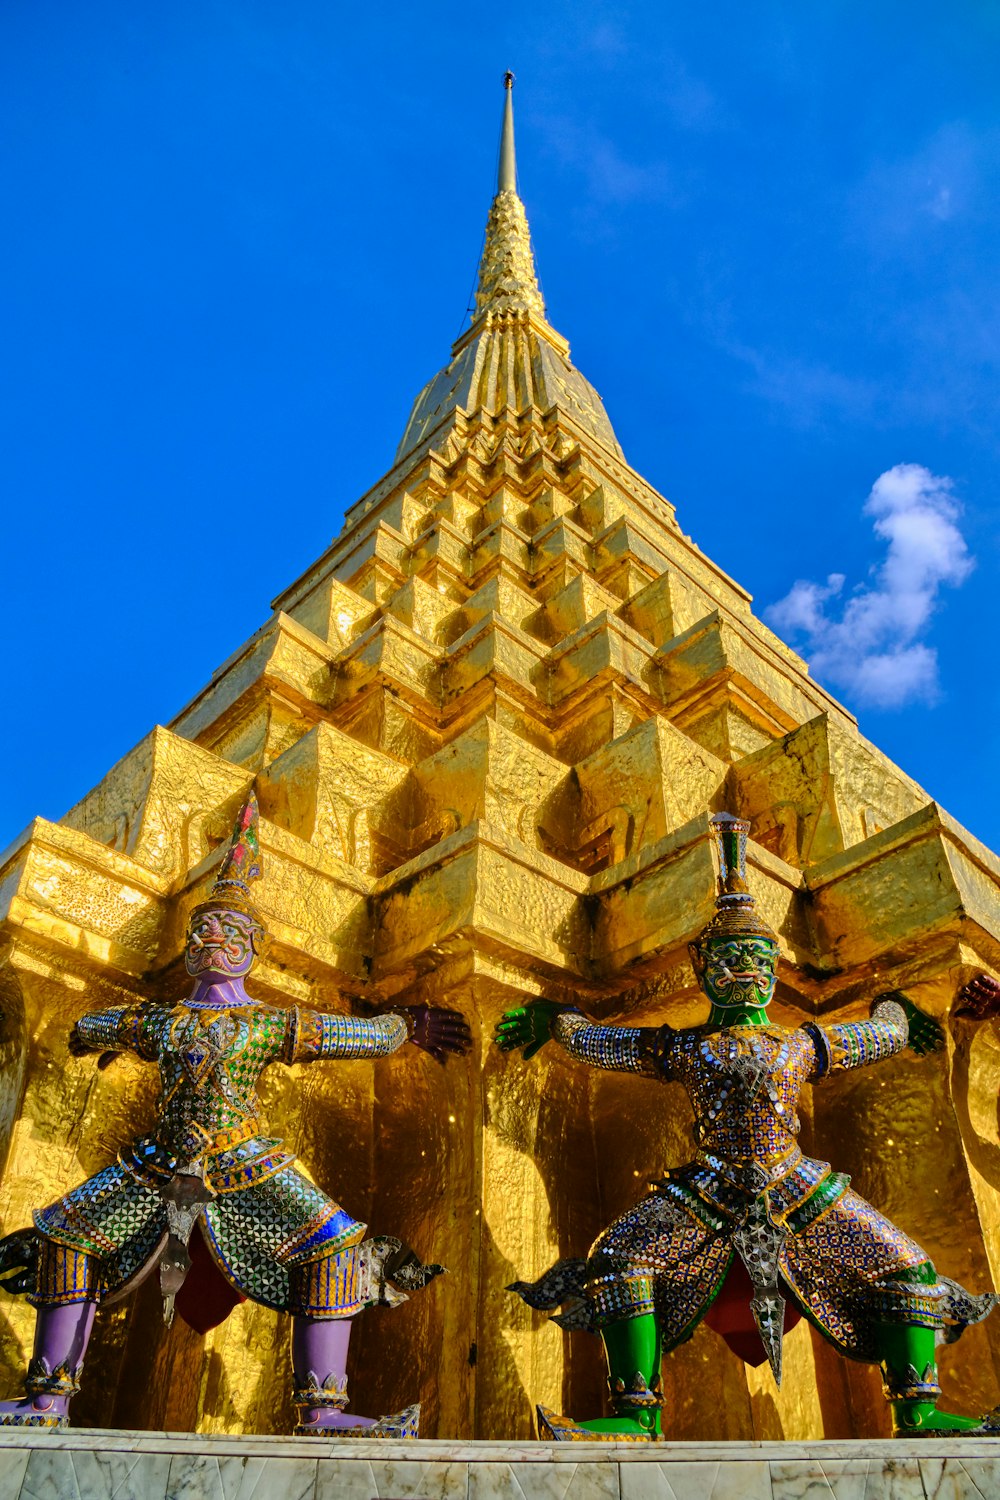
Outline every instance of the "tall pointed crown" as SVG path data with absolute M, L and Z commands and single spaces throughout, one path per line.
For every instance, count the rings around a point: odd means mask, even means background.
M 194 908 L 195 912 L 223 907 L 246 913 L 263 927 L 262 920 L 250 896 L 250 883 L 260 878 L 262 873 L 259 839 L 259 810 L 255 794 L 252 790 L 238 813 L 229 847 L 220 867 L 209 898 Z
M 719 889 L 716 901 L 716 914 L 698 938 L 699 945 L 716 936 L 759 936 L 777 942 L 776 934 L 758 913 L 746 880 L 746 841 L 751 826 L 749 822 L 726 813 L 712 815 L 710 826 L 715 839 L 719 862 Z

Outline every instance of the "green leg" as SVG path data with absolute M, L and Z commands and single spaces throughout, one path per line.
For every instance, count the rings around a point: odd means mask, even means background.
M 659 1436 L 661 1431 L 659 1385 L 661 1354 L 661 1340 L 657 1319 L 653 1313 L 644 1313 L 637 1317 L 621 1320 L 604 1326 L 601 1331 L 607 1357 L 613 1417 L 580 1422 L 576 1425 L 594 1433 Z
M 981 1419 L 960 1416 L 937 1410 L 938 1395 L 934 1330 L 920 1326 L 883 1324 L 880 1328 L 880 1345 L 886 1394 L 891 1406 L 896 1436 L 929 1432 L 966 1431 L 981 1426 Z

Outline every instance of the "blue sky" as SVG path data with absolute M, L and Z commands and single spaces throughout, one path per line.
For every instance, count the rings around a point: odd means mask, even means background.
M 8 0 L 0 10 L 0 286 L 0 477 L 6 629 L 0 846 L 37 814 L 57 818 L 156 722 L 167 722 L 269 613 L 269 601 L 329 543 L 346 507 L 388 468 L 412 400 L 463 326 L 493 186 L 504 67 L 517 73 L 518 172 L 551 319 L 602 396 L 629 461 L 676 504 L 682 527 L 784 624 L 874 741 L 976 835 L 998 845 L 992 803 L 1000 716 L 995 671 L 998 470 L 1000 7 L 985 3 L 666 4 L 545 3 L 491 8 L 176 0 L 171 6 Z

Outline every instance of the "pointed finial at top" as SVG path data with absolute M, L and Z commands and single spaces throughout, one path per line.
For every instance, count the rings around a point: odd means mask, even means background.
M 508 69 L 504 75 L 505 102 L 500 150 L 497 193 L 508 191 L 516 192 L 516 168 L 513 119 L 512 92 L 515 75 Z
M 475 300 L 474 319 L 489 309 L 495 312 L 531 312 L 544 320 L 545 310 L 535 271 L 525 209 L 517 193 L 512 100 L 513 72 L 504 74 L 505 102 L 500 148 L 497 191 L 489 214 Z

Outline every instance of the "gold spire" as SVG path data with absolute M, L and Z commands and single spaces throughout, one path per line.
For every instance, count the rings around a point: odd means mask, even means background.
M 504 77 L 505 96 L 497 190 L 489 215 L 476 295 L 474 319 L 488 310 L 510 310 L 529 311 L 544 319 L 545 307 L 536 276 L 525 209 L 516 191 L 516 166 L 512 98 L 514 76 L 509 70 Z
M 568 341 L 549 324 L 535 270 L 526 213 L 517 191 L 512 94 L 514 75 L 508 71 L 504 78 L 505 97 L 496 192 L 490 211 L 471 322 L 453 345 L 451 362 L 428 383 L 416 398 L 395 457 L 398 463 L 461 408 L 464 412 L 484 411 L 493 419 L 506 412 L 523 413 L 533 409 L 546 414 L 559 410 L 618 457 L 623 456 L 599 395 L 571 362 Z

